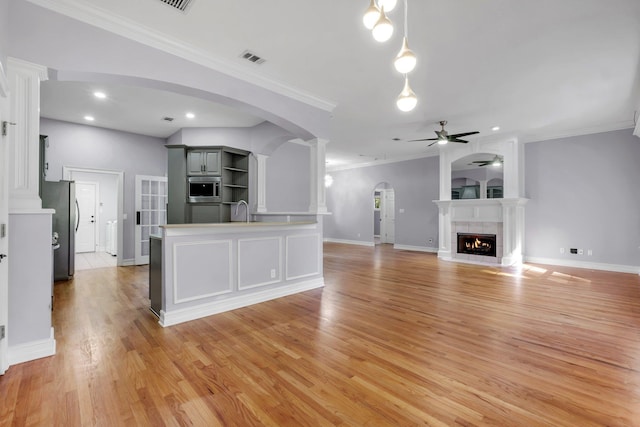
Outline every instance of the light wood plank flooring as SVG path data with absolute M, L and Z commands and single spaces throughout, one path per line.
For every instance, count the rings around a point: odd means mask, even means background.
M 126 267 L 77 271 L 75 280 L 56 284 L 53 316 L 58 352 L 55 356 L 11 367 L 0 380 L 0 425 L 113 426 L 122 425 L 167 426 L 332 426 L 640 426 L 640 277 L 635 275 L 536 265 L 506 269 L 441 262 L 432 254 L 394 250 L 387 244 L 373 248 L 326 243 L 324 261 L 326 287 L 164 329 L 148 310 L 146 267 Z

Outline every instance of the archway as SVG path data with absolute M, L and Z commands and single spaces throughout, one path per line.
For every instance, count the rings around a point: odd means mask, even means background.
M 374 244 L 391 244 L 395 243 L 395 192 L 392 186 L 387 182 L 381 182 L 374 187 L 373 194 L 373 226 Z

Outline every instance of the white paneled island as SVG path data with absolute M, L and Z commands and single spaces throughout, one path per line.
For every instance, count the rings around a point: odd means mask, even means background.
M 151 238 L 149 275 L 149 293 L 152 311 L 159 317 L 159 323 L 165 327 L 265 301 L 324 286 L 322 256 L 322 223 L 315 216 L 295 217 L 295 221 L 279 222 L 238 222 L 207 224 L 176 224 L 161 226 L 162 234 Z

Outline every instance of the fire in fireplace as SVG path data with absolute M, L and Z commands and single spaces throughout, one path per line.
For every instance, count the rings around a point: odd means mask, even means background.
M 494 257 L 496 257 L 496 234 L 480 234 L 458 233 L 457 246 L 457 253 L 479 255 Z

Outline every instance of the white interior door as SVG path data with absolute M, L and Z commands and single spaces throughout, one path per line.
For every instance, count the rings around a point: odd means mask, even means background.
M 135 265 L 149 264 L 149 239 L 151 234 L 160 234 L 159 226 L 166 224 L 167 182 L 167 177 L 136 175 L 136 181 L 135 200 L 136 220 L 135 243 Z
M 6 258 L 8 246 L 8 190 L 7 186 L 8 178 L 7 150 L 8 138 L 0 134 L 0 327 L 6 328 L 8 319 L 8 262 Z M 8 369 L 7 348 L 7 341 L 6 336 L 0 340 L 0 374 L 3 374 Z M 7 99 L 1 85 L 0 86 L 0 125 L 3 120 L 8 120 L 8 104 Z M 4 77 L 1 66 L 0 68 L 0 80 Z M 8 131 L 12 131 L 9 127 Z
M 97 204 L 99 187 L 97 182 L 76 182 L 77 220 L 76 240 L 75 245 L 77 253 L 96 252 L 98 214 Z
M 395 194 L 393 189 L 386 189 L 381 191 L 381 227 L 380 231 L 381 235 L 380 237 L 382 243 L 395 243 Z

